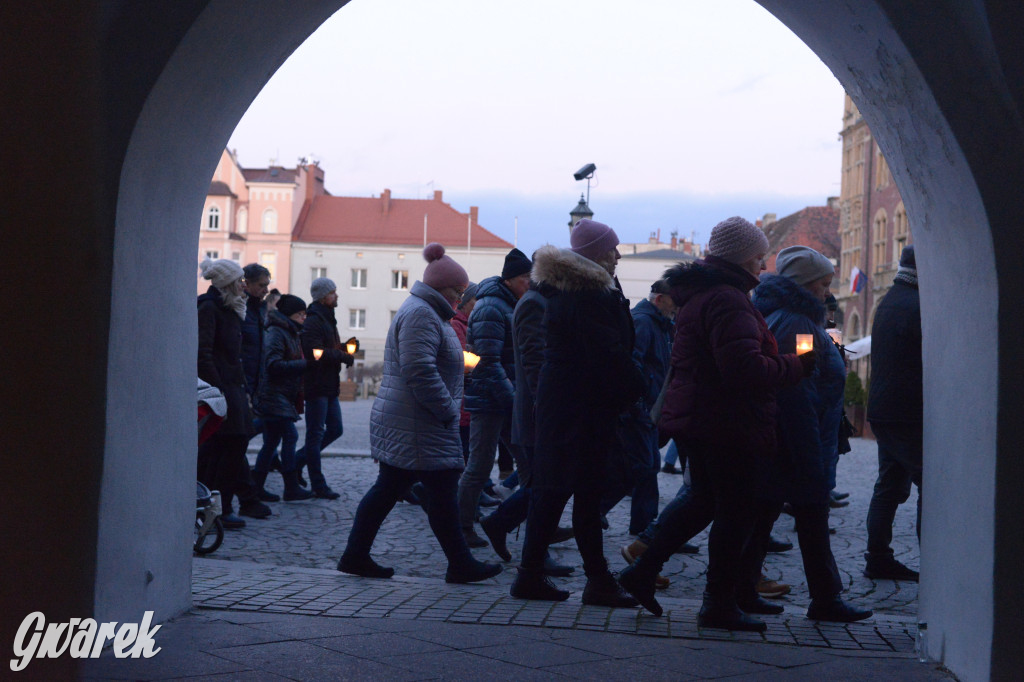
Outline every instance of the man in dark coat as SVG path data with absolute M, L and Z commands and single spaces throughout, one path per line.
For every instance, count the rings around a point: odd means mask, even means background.
M 270 271 L 257 263 L 250 263 L 243 268 L 244 277 L 243 284 L 246 301 L 246 312 L 242 327 L 242 360 L 246 378 L 248 394 L 251 398 L 255 396 L 258 388 L 262 357 L 263 336 L 266 324 L 267 308 L 265 301 L 270 281 Z
M 341 365 L 353 365 L 354 357 L 344 350 L 338 333 L 335 312 L 338 302 L 337 287 L 333 281 L 325 277 L 314 279 L 311 285 L 311 296 L 314 302 L 308 307 L 300 338 L 304 357 L 315 359 L 305 370 L 303 385 L 305 401 L 306 434 L 304 447 L 296 453 L 296 461 L 300 470 L 303 465 L 308 468 L 310 485 L 316 498 L 338 499 L 340 494 L 332 490 L 326 481 L 321 468 L 321 450 L 342 435 L 343 429 L 339 398 Z
M 671 360 L 673 375 L 667 390 L 659 426 L 668 436 L 683 440 L 690 454 L 692 485 L 686 503 L 661 516 L 658 529 L 646 552 L 621 574 L 619 582 L 649 610 L 658 615 L 663 611 L 654 596 L 656 578 L 664 563 L 678 547 L 713 521 L 709 539 L 707 585 L 698 621 L 702 627 L 763 631 L 766 624 L 739 610 L 735 593 L 745 566 L 756 560 L 756 549 L 750 543 L 758 518 L 752 502 L 757 485 L 755 460 L 776 455 L 776 392 L 797 383 L 814 369 L 815 353 L 780 355 L 770 330 L 749 299 L 749 293 L 758 283 L 769 244 L 762 230 L 738 216 L 720 222 L 712 231 L 705 260 L 674 266 L 665 274 L 679 309 Z
M 607 486 L 606 470 L 615 442 L 616 417 L 643 394 L 644 383 L 632 356 L 634 333 L 627 302 L 612 275 L 619 257 L 617 234 L 608 226 L 585 218 L 577 223 L 571 235 L 572 251 L 548 245 L 536 251 L 533 280 L 552 288 L 546 319 L 545 353 L 536 392 L 536 448 L 532 471 L 532 491 L 521 565 L 510 594 L 517 598 L 557 601 L 568 599 L 568 592 L 556 588 L 544 577 L 543 568 L 548 546 L 569 497 L 574 496 L 572 523 L 587 579 L 582 598 L 583 603 L 613 607 L 631 607 L 638 603 L 618 587 L 604 557 L 600 510 L 601 497 Z
M 474 524 L 481 493 L 494 466 L 496 449 L 500 439 L 512 451 L 510 432 L 515 382 L 514 347 L 512 340 L 512 317 L 516 303 L 528 288 L 532 263 L 519 249 L 512 249 L 506 256 L 501 275 L 485 279 L 477 286 L 476 303 L 469 320 L 466 347 L 481 358 L 472 373 L 472 379 L 466 387 L 464 406 L 470 414 L 470 451 L 468 461 L 460 479 L 458 496 L 461 528 L 470 547 L 485 547 L 488 543 L 475 532 Z
M 909 244 L 903 250 L 893 286 L 878 305 L 873 322 L 871 340 L 871 379 L 868 404 L 868 418 L 877 440 L 879 471 L 867 517 L 868 544 L 864 574 L 869 578 L 917 581 L 919 574 L 895 559 L 891 548 L 892 526 L 897 508 L 909 498 L 912 483 L 918 488 L 917 511 L 917 532 L 920 539 L 923 445 L 923 383 L 920 303 L 914 246 Z
M 197 298 L 198 330 L 198 377 L 222 391 L 228 405 L 228 412 L 220 428 L 200 446 L 198 454 L 197 479 L 208 487 L 221 492 L 224 515 L 223 521 L 226 528 L 242 528 L 246 523 L 233 513 L 232 500 L 236 494 L 240 499 L 240 513 L 259 518 L 270 515 L 270 509 L 256 499 L 254 487 L 246 484 L 249 479 L 249 467 L 246 457 L 246 449 L 252 433 L 252 419 L 241 357 L 241 330 L 246 308 L 242 282 L 243 270 L 235 261 L 222 259 L 215 261 L 205 260 L 201 265 L 204 278 L 211 281 L 209 291 Z

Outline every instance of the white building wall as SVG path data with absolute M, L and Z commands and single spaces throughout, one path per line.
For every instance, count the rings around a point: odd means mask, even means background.
M 630 301 L 631 306 L 649 295 L 651 285 L 663 275 L 666 269 L 675 265 L 683 259 L 621 258 L 616 269 L 616 274 L 622 287 L 624 294 Z
M 422 247 L 414 246 L 323 244 L 294 242 L 292 247 L 289 291 L 309 302 L 309 291 L 313 278 L 313 268 L 324 268 L 327 276 L 338 285 L 339 302 L 336 314 L 339 332 L 343 340 L 351 336 L 357 337 L 366 356 L 362 362 L 369 365 L 383 361 L 384 347 L 393 312 L 397 311 L 408 295 L 408 290 L 392 289 L 392 271 L 408 270 L 408 288 L 421 278 L 427 264 L 422 255 Z M 508 250 L 476 248 L 471 250 L 451 248 L 445 252 L 466 269 L 471 281 L 478 282 L 487 277 L 500 274 Z M 350 327 L 351 310 L 365 310 L 365 328 L 359 329 Z M 366 269 L 366 288 L 352 288 L 352 273 L 354 269 Z

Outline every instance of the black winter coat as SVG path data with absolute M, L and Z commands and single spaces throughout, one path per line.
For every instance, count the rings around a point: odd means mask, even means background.
M 335 317 L 335 309 L 314 301 L 307 309 L 307 317 L 300 333 L 303 356 L 312 360 L 308 365 L 303 378 L 304 394 L 306 399 L 322 397 L 338 397 L 340 386 L 340 372 L 342 364 L 352 365 L 354 357 L 343 351 Z M 315 360 L 313 349 L 324 349 L 320 360 Z
M 270 418 L 287 418 L 294 421 L 300 418 L 297 407 L 302 387 L 303 373 L 309 363 L 304 359 L 299 338 L 300 325 L 274 309 L 268 314 L 266 330 L 264 336 L 260 379 L 254 407 L 259 416 Z
M 467 348 L 480 357 L 478 365 L 473 369 L 471 382 L 466 385 L 465 408 L 467 412 L 509 412 L 512 408 L 515 389 L 515 359 L 512 332 L 512 316 L 517 301 L 514 294 L 502 281 L 500 277 L 492 277 L 484 280 L 479 284 L 476 297 L 477 302 L 470 316 L 467 333 Z
M 923 381 L 921 317 L 919 292 L 916 286 L 897 280 L 879 304 L 874 317 L 871 339 L 871 377 L 867 415 L 870 422 L 898 422 L 919 424 L 923 422 Z
M 530 288 L 518 302 L 513 315 L 513 340 L 515 360 L 516 391 L 514 401 L 511 434 L 513 443 L 534 448 L 536 438 L 535 417 L 535 404 L 541 368 L 543 366 L 546 331 L 544 320 L 548 305 L 548 297 L 554 292 L 548 287 L 540 288 L 535 282 L 531 282 Z
M 234 311 L 224 306 L 220 292 L 212 285 L 208 291 L 197 298 L 198 326 L 198 352 L 197 369 L 198 377 L 218 389 L 224 394 L 228 407 L 227 414 L 224 421 L 218 430 L 216 435 L 251 435 L 253 431 L 245 378 L 241 357 L 242 321 Z
M 242 341 L 241 356 L 247 384 L 247 390 L 250 396 L 254 396 L 257 392 L 259 383 L 263 348 L 263 338 L 267 314 L 267 303 L 246 294 L 246 316 L 242 324 Z
M 583 489 L 606 488 L 605 472 L 612 448 L 616 447 L 617 417 L 643 395 L 645 387 L 642 375 L 632 358 L 634 334 L 628 303 L 612 278 L 601 266 L 569 250 L 546 245 L 536 252 L 533 279 L 552 288 L 545 320 L 546 336 L 544 358 L 537 389 L 534 485 L 538 487 Z

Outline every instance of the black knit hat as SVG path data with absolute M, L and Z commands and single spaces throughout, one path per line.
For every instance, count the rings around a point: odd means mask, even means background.
M 913 244 L 904 247 L 902 251 L 899 263 L 899 266 L 903 267 L 916 268 L 916 262 L 915 249 Z
M 514 248 L 506 255 L 501 277 L 504 281 L 531 272 L 532 268 L 532 262 L 524 253 L 517 248 Z
M 284 316 L 289 317 L 298 312 L 305 311 L 307 307 L 303 300 L 296 296 L 289 294 L 283 294 L 277 303 L 276 308 Z

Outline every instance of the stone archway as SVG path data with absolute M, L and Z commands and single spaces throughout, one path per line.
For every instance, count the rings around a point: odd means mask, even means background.
M 300 5 L 263 0 L 246 2 L 244 13 L 227 0 L 182 0 L 168 13 L 160 5 L 109 1 L 62 11 L 55 31 L 50 14 L 11 15 L 12 50 L 25 62 L 12 71 L 17 103 L 52 115 L 12 110 L 4 143 L 26 180 L 5 189 L 13 210 L 10 224 L 40 225 L 14 236 L 3 261 L 17 277 L 10 296 L 31 296 L 52 286 L 51 264 L 76 285 L 77 300 L 52 300 L 32 329 L 8 331 L 15 348 L 44 349 L 73 322 L 81 338 L 54 362 L 16 366 L 4 390 L 6 414 L 16 415 L 19 428 L 3 435 L 17 487 L 2 502 L 9 518 L 25 519 L 10 533 L 15 552 L 3 561 L 6 582 L 19 588 L 4 600 L 11 621 L 41 607 L 57 619 L 92 614 L 106 620 L 135 620 L 146 608 L 168 618 L 189 605 L 189 520 L 194 448 L 191 375 L 195 352 L 192 286 L 196 233 L 194 228 L 216 160 L 235 123 L 279 65 L 344 0 L 310 0 Z M 799 0 L 757 0 L 805 41 L 836 74 L 873 128 L 915 223 L 925 323 L 926 485 L 920 613 L 929 623 L 928 652 L 967 680 L 1006 676 L 1022 668 L 1021 532 L 1024 434 L 1024 399 L 1015 380 L 1024 374 L 1024 317 L 998 314 L 1013 307 L 1024 236 L 1016 227 L 1019 188 L 1024 182 L 1024 54 L 1014 41 L 1024 23 L 1024 9 L 995 1 L 912 3 L 878 0 L 810 4 Z M 74 156 L 61 168 L 47 163 L 39 147 Z M 77 117 L 58 115 L 57 98 L 76 97 Z M 52 202 L 47 190 L 55 184 L 69 188 L 61 202 Z M 43 499 L 48 513 L 24 518 Z M 30 397 L 39 408 L 32 412 L 21 407 Z M 60 28 L 94 26 L 93 33 Z M 53 447 L 38 447 L 42 433 Z

